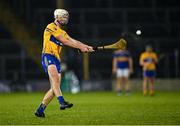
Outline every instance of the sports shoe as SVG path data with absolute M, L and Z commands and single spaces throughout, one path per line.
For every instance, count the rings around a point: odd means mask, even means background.
M 64 103 L 60 105 L 60 110 L 65 110 L 67 108 L 71 108 L 73 105 L 74 104 L 64 101 Z
M 44 113 L 40 113 L 37 111 L 33 114 L 35 114 L 35 116 L 39 117 L 43 117 L 44 118 L 45 117 L 45 113 L 43 112 Z

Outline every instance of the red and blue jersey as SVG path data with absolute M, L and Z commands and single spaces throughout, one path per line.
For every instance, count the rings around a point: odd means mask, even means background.
M 129 51 L 127 50 L 117 50 L 119 51 L 115 51 L 114 54 L 114 59 L 115 57 L 117 62 L 116 63 L 116 67 L 122 69 L 129 68 L 129 59 L 131 56 Z

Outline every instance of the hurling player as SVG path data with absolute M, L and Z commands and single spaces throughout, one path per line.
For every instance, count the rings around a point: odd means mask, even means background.
M 126 87 L 125 88 L 126 94 L 127 96 L 130 92 L 129 79 L 130 74 L 133 72 L 133 61 L 129 51 L 126 49 L 120 50 L 122 49 L 115 51 L 114 54 L 113 63 L 112 72 L 115 73 L 116 73 L 116 83 L 117 95 L 121 95 L 122 93 L 122 86 Z
M 44 31 L 43 41 L 42 60 L 42 65 L 45 72 L 48 75 L 50 84 L 50 88 L 46 93 L 40 105 L 37 109 L 35 113 L 36 117 L 45 117 L 44 111 L 53 98 L 56 97 L 59 103 L 61 111 L 67 108 L 70 108 L 74 105 L 71 103 L 66 101 L 63 96 L 62 92 L 60 88 L 61 80 L 61 74 L 60 55 L 63 45 L 64 45 L 81 50 L 81 52 L 92 52 L 93 48 L 79 41 L 72 38 L 63 30 L 62 26 L 66 25 L 68 22 L 69 18 L 69 14 L 66 10 L 62 9 L 57 9 L 54 11 L 54 15 L 55 21 L 49 24 L 48 24 Z
M 153 53 L 153 48 L 149 45 L 147 46 L 146 47 L 145 52 L 142 53 L 140 57 L 140 64 L 143 68 L 143 94 L 146 95 L 147 95 L 147 94 L 149 90 L 149 95 L 152 95 L 150 96 L 154 95 L 154 81 L 156 73 L 156 65 L 158 61 L 157 55 L 154 51 Z

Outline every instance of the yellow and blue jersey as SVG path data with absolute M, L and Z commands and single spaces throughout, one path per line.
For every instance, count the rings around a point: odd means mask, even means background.
M 115 57 L 117 62 L 116 63 L 116 67 L 122 69 L 129 68 L 129 59 L 131 56 L 129 51 L 125 50 L 118 50 L 114 52 L 114 59 Z
M 42 66 L 46 74 L 48 74 L 48 66 L 52 64 L 56 66 L 58 73 L 62 72 L 61 71 L 60 60 L 60 55 L 62 48 L 63 44 L 58 40 L 56 38 L 57 36 L 61 36 L 65 38 L 69 37 L 68 36 L 66 32 L 54 23 L 49 23 L 51 24 L 48 24 L 44 31 L 43 42 L 42 59 Z
M 48 24 L 44 31 L 43 42 L 43 49 L 42 53 L 45 54 L 50 54 L 54 56 L 58 59 L 60 60 L 60 55 L 62 48 L 63 44 L 59 41 L 56 38 L 56 37 L 61 35 L 62 37 L 67 38 L 68 36 L 68 34 L 62 29 L 54 23 L 49 23 L 51 24 Z
M 140 63 L 143 63 L 143 70 L 145 71 L 146 70 L 151 71 L 155 71 L 156 69 L 156 64 L 158 61 L 157 54 L 154 52 L 143 52 L 140 57 Z

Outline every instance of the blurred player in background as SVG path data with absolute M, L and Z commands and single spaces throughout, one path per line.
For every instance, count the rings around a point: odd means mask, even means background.
M 124 86 L 126 93 L 127 96 L 130 92 L 129 77 L 132 72 L 133 74 L 133 61 L 129 51 L 125 49 L 123 50 L 118 50 L 114 52 L 113 64 L 112 71 L 112 72 L 116 74 L 116 86 L 117 94 L 118 96 L 122 95 L 122 90 L 123 86 Z
M 152 95 L 150 96 L 154 95 L 154 81 L 156 73 L 156 65 L 158 61 L 157 56 L 157 55 L 154 51 L 153 53 L 153 48 L 149 45 L 147 45 L 145 49 L 145 52 L 142 53 L 140 57 L 140 64 L 143 68 L 143 94 L 146 95 L 147 95 L 147 94 L 149 90 L 149 95 Z
M 68 22 L 69 18 L 69 14 L 66 10 L 62 9 L 57 9 L 54 11 L 54 15 L 55 21 L 49 24 L 48 24 L 44 31 L 43 43 L 42 58 L 42 65 L 45 72 L 49 77 L 50 84 L 51 88 L 47 92 L 44 97 L 40 105 L 34 114 L 38 117 L 45 117 L 44 111 L 47 106 L 56 95 L 58 101 L 60 105 L 60 109 L 63 110 L 67 108 L 72 108 L 73 104 L 66 101 L 65 100 L 63 96 L 60 88 L 61 78 L 61 72 L 60 57 L 59 55 L 63 46 L 64 45 L 79 49 L 83 52 L 92 52 L 93 48 L 90 46 L 86 45 L 79 41 L 72 38 L 63 30 L 62 26 L 66 25 Z

